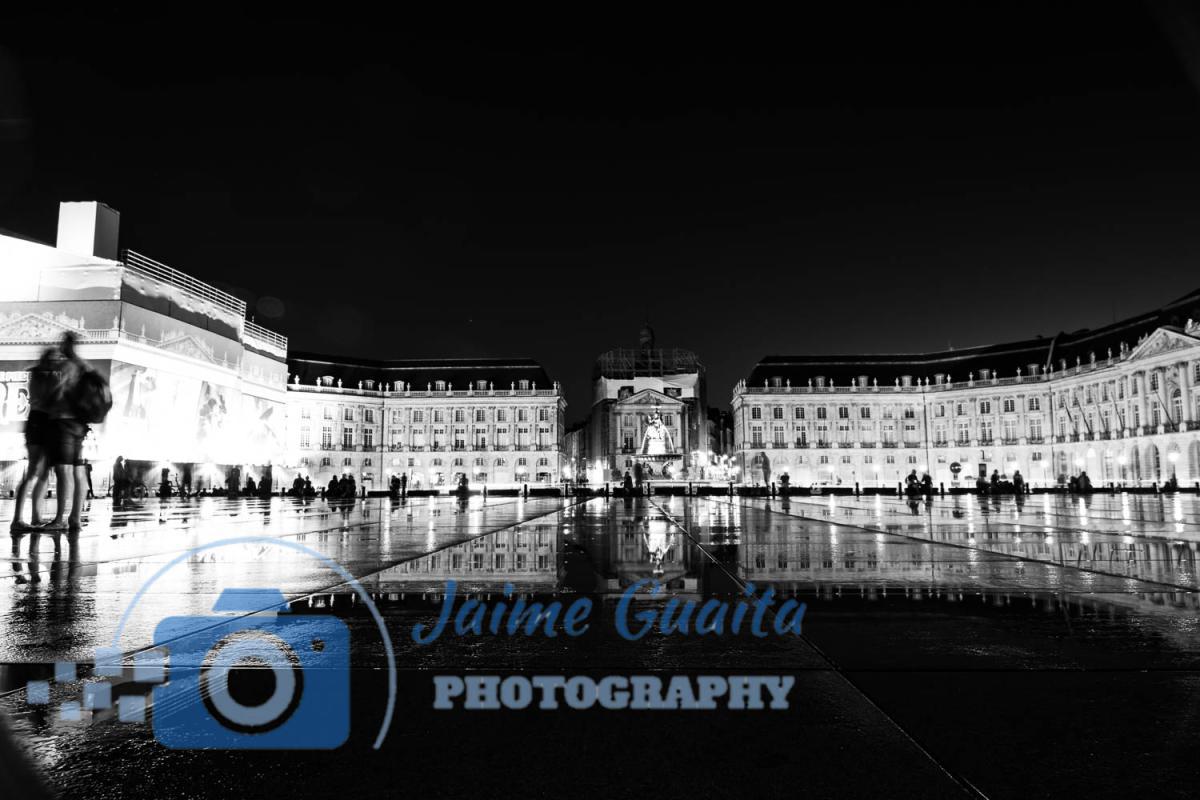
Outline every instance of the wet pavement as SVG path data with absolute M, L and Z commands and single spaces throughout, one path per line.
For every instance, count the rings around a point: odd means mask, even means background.
M 488 795 L 709 796 L 717 792 L 844 797 L 1001 797 L 1124 796 L 1132 788 L 1166 797 L 1193 795 L 1200 652 L 1196 559 L 1200 538 L 1200 503 L 1195 495 L 1044 496 L 995 502 L 960 495 L 917 504 L 877 497 L 596 499 L 506 498 L 371 500 L 342 504 L 285 500 L 149 501 L 139 509 L 112 513 L 107 501 L 95 501 L 79 537 L 16 536 L 0 588 L 0 702 L 21 744 L 51 785 L 66 795 L 95 797 L 322 796 L 344 791 L 464 796 L 487 786 Z M 150 698 L 155 686 L 131 672 L 106 680 L 90 674 L 96 648 L 116 644 L 128 662 L 155 643 L 155 628 L 164 617 L 208 615 L 223 588 L 277 587 L 302 621 L 334 615 L 349 628 L 352 733 L 343 748 L 327 752 L 178 751 L 159 746 L 149 724 L 122 723 L 114 710 L 83 711 L 81 721 L 63 720 L 61 711 L 103 679 L 122 697 Z M 788 674 L 797 678 L 787 712 L 479 711 L 432 712 L 432 674 Z M 652 578 L 666 585 L 661 594 L 637 593 L 631 608 L 661 614 L 668 599 L 738 598 L 751 586 L 807 603 L 803 637 L 649 635 L 631 642 L 613 633 L 620 597 L 629 586 Z M 583 636 L 445 635 L 426 647 L 413 642 L 412 627 L 436 620 L 450 578 L 462 595 L 495 602 L 506 590 L 532 601 L 594 599 L 593 622 Z M 340 563 L 378 607 L 398 668 L 396 711 L 381 751 L 372 748 L 387 715 L 388 659 L 377 620 L 346 580 L 317 557 Z M 25 686 L 30 679 L 49 680 L 50 703 L 30 705 Z M 55 661 L 80 662 L 76 680 L 53 681 Z

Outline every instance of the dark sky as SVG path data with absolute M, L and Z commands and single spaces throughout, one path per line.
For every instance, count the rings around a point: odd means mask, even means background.
M 1187 72 L 1195 20 L 1139 4 L 994 3 L 882 12 L 857 5 L 843 16 L 721 18 L 704 22 L 546 18 L 462 31 L 446 22 L 201 20 L 147 23 L 127 17 L 60 20 L 48 34 L 8 43 L 0 62 L 0 227 L 52 241 L 59 199 L 98 199 L 122 211 L 122 244 L 249 298 L 259 321 L 290 336 L 293 349 L 383 357 L 532 356 L 566 385 L 573 420 L 587 411 L 591 364 L 607 348 L 632 344 L 647 313 L 662 345 L 692 348 L 708 366 L 712 404 L 726 406 L 732 384 L 766 353 L 891 352 L 968 346 L 1100 325 L 1159 305 L 1200 285 L 1200 97 Z

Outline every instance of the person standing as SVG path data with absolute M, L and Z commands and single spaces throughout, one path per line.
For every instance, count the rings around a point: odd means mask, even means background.
M 19 533 L 27 528 L 21 521 L 25 494 L 32 482 L 33 488 L 31 499 L 31 526 L 36 527 L 41 525 L 41 504 L 50 469 L 47 447 L 51 440 L 51 422 L 48 413 L 55 400 L 55 394 L 58 390 L 59 372 L 62 359 L 61 351 L 56 347 L 50 347 L 44 352 L 30 372 L 28 385 L 30 410 L 25 426 L 24 436 L 27 453 L 27 469 L 16 489 L 14 511 L 11 530 Z
M 42 529 L 51 531 L 66 530 L 74 532 L 80 530 L 83 494 L 80 490 L 87 478 L 81 455 L 83 440 L 90 429 L 88 425 L 102 423 L 113 403 L 106 380 L 80 358 L 76 351 L 76 336 L 68 330 L 59 346 L 63 358 L 55 399 L 50 411 L 52 441 L 48 449 L 50 462 L 54 469 L 59 488 L 55 518 Z M 71 498 L 70 512 L 65 523 L 63 517 L 67 515 L 67 497 Z
M 129 487 L 129 480 L 128 469 L 122 456 L 118 456 L 115 461 L 112 474 L 113 498 L 113 505 L 114 509 L 121 507 L 127 502 Z

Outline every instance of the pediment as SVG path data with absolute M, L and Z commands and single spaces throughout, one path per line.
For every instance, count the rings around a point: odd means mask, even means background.
M 24 342 L 47 343 L 60 340 L 65 332 L 70 331 L 82 336 L 84 332 L 84 320 L 70 318 L 64 314 L 54 315 L 47 313 L 40 314 L 16 312 L 9 315 L 0 314 L 0 341 L 9 342 Z
M 652 389 L 643 389 L 625 398 L 617 400 L 616 404 L 622 406 L 650 406 L 657 405 L 667 407 L 677 407 L 683 405 L 683 401 L 678 398 L 671 397 L 662 392 Z
M 1150 334 L 1130 352 L 1129 359 L 1134 360 L 1152 357 L 1166 352 L 1191 348 L 1200 345 L 1200 339 L 1170 328 L 1159 328 Z

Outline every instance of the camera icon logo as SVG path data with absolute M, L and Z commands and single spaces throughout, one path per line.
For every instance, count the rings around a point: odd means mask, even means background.
M 155 629 L 155 640 L 170 650 L 169 680 L 153 689 L 152 719 L 155 738 L 171 749 L 335 749 L 347 740 L 350 727 L 350 635 L 343 621 L 328 615 L 292 615 L 281 592 L 276 589 L 225 589 L 214 606 L 215 616 L 185 616 L 164 618 Z M 226 612 L 238 612 L 241 616 L 220 616 Z

